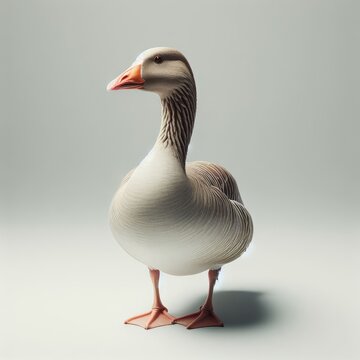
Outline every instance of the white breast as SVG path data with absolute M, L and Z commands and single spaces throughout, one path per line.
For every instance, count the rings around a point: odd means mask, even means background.
M 115 237 L 121 246 L 132 256 L 148 266 L 175 275 L 185 275 L 197 273 L 233 260 L 241 254 L 246 248 L 247 244 L 239 242 L 241 226 L 236 218 L 237 213 L 233 208 L 231 202 L 219 191 L 208 188 L 209 194 L 206 198 L 196 185 L 190 182 L 180 164 L 174 157 L 170 150 L 160 145 L 156 145 L 153 149 L 135 170 L 127 183 L 120 187 L 113 200 L 110 211 L 110 224 Z

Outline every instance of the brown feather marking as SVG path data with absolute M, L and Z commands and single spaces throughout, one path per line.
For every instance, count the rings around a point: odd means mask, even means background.
M 197 161 L 193 162 L 188 162 L 186 165 L 186 172 L 189 178 L 194 178 L 204 183 L 209 186 L 214 186 L 221 190 L 230 200 L 234 200 L 242 204 L 243 203 L 240 195 L 236 181 L 232 175 L 223 167 L 219 165 L 204 161 Z

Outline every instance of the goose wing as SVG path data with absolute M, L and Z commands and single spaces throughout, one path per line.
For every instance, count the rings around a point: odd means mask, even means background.
M 186 164 L 186 172 L 188 177 L 195 185 L 198 193 L 204 201 L 205 207 L 202 215 L 210 219 L 209 223 L 220 231 L 222 235 L 206 249 L 203 250 L 204 256 L 204 262 L 209 261 L 218 264 L 224 264 L 232 261 L 241 255 L 246 249 L 251 242 L 253 231 L 253 226 L 251 216 L 244 206 L 235 180 L 231 174 L 222 166 L 207 162 L 197 161 Z
M 233 200 L 242 204 L 243 203 L 240 195 L 236 181 L 232 175 L 225 168 L 220 165 L 214 164 L 209 162 L 201 161 L 197 161 L 193 162 L 188 162 L 186 165 L 186 172 L 189 178 L 193 178 L 204 183 L 209 186 L 213 186 L 217 188 L 225 194 L 229 199 L 229 200 Z

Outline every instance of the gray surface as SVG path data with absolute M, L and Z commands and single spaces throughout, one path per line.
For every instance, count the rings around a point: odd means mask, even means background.
M 183 358 L 182 350 L 186 349 L 186 358 L 197 359 L 201 353 L 211 360 L 223 354 L 249 359 L 358 359 L 359 287 L 354 275 L 358 270 L 360 197 L 359 140 L 359 4 L 355 1 L 266 1 L 182 2 L 154 1 L 141 3 L 114 1 L 7 1 L 1 3 L 1 36 L 4 40 L 1 91 L 0 173 L 1 273 L 5 285 L 1 290 L 0 359 L 128 359 Z M 192 65 L 198 85 L 198 115 L 189 156 L 190 160 L 208 160 L 224 164 L 238 180 L 243 198 L 254 218 L 255 230 L 254 245 L 247 256 L 225 267 L 218 285 L 215 301 L 219 313 L 228 325 L 224 328 L 187 331 L 178 325 L 146 332 L 140 328 L 122 325 L 122 319 L 148 309 L 151 303 L 151 289 L 146 269 L 123 252 L 113 240 L 107 225 L 107 213 L 110 200 L 122 176 L 140 161 L 151 147 L 159 127 L 159 100 L 155 95 L 137 91 L 106 94 L 105 85 L 128 66 L 141 51 L 152 46 L 173 46 L 184 52 Z M 205 273 L 190 277 L 162 277 L 162 293 L 170 311 L 179 315 L 200 305 L 207 288 Z

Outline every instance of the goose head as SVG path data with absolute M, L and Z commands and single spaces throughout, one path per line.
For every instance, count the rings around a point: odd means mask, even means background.
M 127 89 L 141 89 L 157 93 L 161 98 L 165 98 L 169 96 L 177 89 L 185 85 L 195 87 L 193 74 L 189 64 L 184 55 L 175 49 L 163 47 L 157 47 L 146 50 L 139 55 L 130 67 L 108 84 L 107 91 Z

